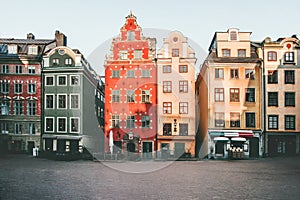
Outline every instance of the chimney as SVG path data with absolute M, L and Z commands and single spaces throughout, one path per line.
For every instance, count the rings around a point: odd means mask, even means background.
M 30 40 L 34 40 L 35 38 L 35 37 L 32 33 L 28 33 L 27 35 L 27 39 Z
M 67 46 L 67 37 L 62 33 L 59 32 L 61 31 L 56 30 L 55 34 L 56 46 Z

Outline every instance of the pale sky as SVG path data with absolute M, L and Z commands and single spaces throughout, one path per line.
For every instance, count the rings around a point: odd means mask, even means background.
M 103 59 L 98 63 L 100 58 L 95 59 L 95 50 L 100 47 L 101 51 L 98 56 L 103 57 L 105 51 L 109 50 L 110 42 L 111 38 L 119 34 L 119 31 L 125 22 L 125 18 L 131 10 L 136 17 L 138 24 L 150 34 L 156 29 L 181 31 L 184 35 L 197 44 L 202 50 L 202 56 L 195 54 L 199 57 L 197 65 L 200 65 L 206 53 L 215 31 L 227 31 L 227 29 L 233 27 L 238 28 L 242 31 L 252 31 L 251 39 L 257 41 L 261 41 L 268 36 L 275 40 L 280 37 L 288 37 L 296 33 L 300 38 L 300 1 L 296 0 L 287 0 L 283 1 L 273 0 L 254 0 L 250 1 L 236 0 L 219 0 L 211 1 L 192 0 L 188 1 L 176 0 L 62 0 L 41 1 L 43 0 L 0 0 L 1 19 L 0 22 L 0 38 L 26 38 L 26 34 L 31 32 L 35 35 L 36 39 L 50 39 L 54 38 L 55 30 L 59 30 L 65 34 L 68 38 L 68 46 L 72 48 L 76 48 L 80 50 L 88 60 L 92 60 L 93 67 L 98 71 L 103 63 Z M 152 37 L 156 34 L 148 35 L 144 31 L 144 36 Z M 157 38 L 159 44 L 162 42 L 162 38 Z

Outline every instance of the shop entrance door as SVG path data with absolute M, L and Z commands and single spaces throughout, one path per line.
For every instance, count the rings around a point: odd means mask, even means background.
M 249 157 L 252 158 L 258 158 L 259 156 L 259 138 L 253 137 L 255 138 L 251 138 L 249 141 L 249 147 L 250 145 L 249 152 Z
M 153 149 L 152 145 L 152 142 L 143 142 L 143 159 L 152 159 L 152 150 L 153 152 L 152 147 Z
M 222 156 L 223 158 L 224 154 L 224 142 L 216 142 L 215 147 L 215 155 L 218 156 Z

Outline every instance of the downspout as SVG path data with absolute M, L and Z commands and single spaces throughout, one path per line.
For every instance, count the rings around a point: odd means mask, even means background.
M 265 157 L 267 153 L 266 152 L 267 143 L 266 128 L 266 95 L 266 88 L 265 67 L 265 57 L 264 46 L 262 46 L 262 56 L 263 58 L 261 62 L 262 62 L 262 92 L 263 102 L 262 111 L 263 125 L 262 129 L 263 139 L 263 157 Z

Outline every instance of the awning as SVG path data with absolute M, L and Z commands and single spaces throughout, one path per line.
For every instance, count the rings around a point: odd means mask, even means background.
M 42 137 L 44 139 L 55 139 L 56 137 L 56 135 L 48 134 L 43 134 Z
M 235 137 L 239 136 L 239 133 L 237 132 L 225 132 L 224 136 L 229 137 Z
M 232 140 L 230 141 L 242 142 L 246 142 L 246 138 L 240 137 L 235 137 L 230 139 Z
M 79 136 L 65 135 L 58 135 L 57 138 L 58 139 L 73 140 L 79 140 L 83 137 Z
M 213 137 L 220 136 L 224 136 L 224 134 L 225 133 L 221 132 L 211 131 L 213 132 L 209 132 L 210 136 L 215 136 Z
M 253 137 L 254 136 L 252 131 L 250 132 L 239 132 L 239 137 Z
M 212 140 L 217 141 L 222 141 L 226 142 L 229 141 L 229 138 L 225 137 L 216 137 Z

